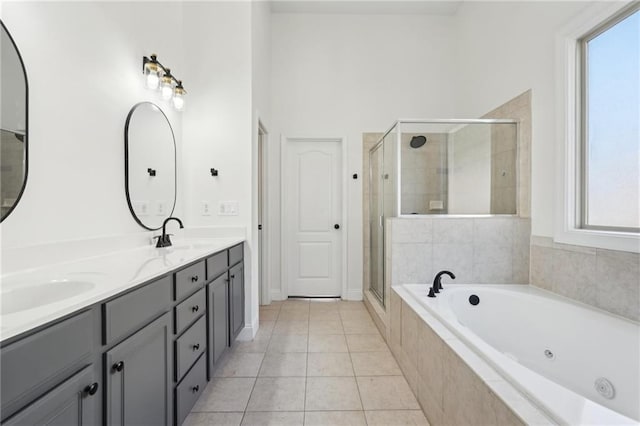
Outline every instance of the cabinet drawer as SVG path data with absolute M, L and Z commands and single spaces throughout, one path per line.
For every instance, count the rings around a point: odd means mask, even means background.
M 225 251 L 218 253 L 213 256 L 209 257 L 206 261 L 207 265 L 207 279 L 210 280 L 218 276 L 226 271 L 228 264 L 227 251 Z
M 167 310 L 171 302 L 171 276 L 167 276 L 142 287 L 111 301 L 104 304 L 104 344 L 108 344 L 119 338 L 126 336 L 130 332 L 135 331 L 155 317 Z
M 174 292 L 175 300 L 179 300 L 184 297 L 191 294 L 199 288 L 202 288 L 205 281 L 205 261 L 201 261 L 175 273 L 175 287 Z
M 229 265 L 231 266 L 243 260 L 243 245 L 242 243 L 229 249 Z
M 205 356 L 201 356 L 193 368 L 176 388 L 176 424 L 181 425 L 202 393 L 206 385 L 206 369 Z
M 206 318 L 203 316 L 181 336 L 175 342 L 175 361 L 176 365 L 175 374 L 175 380 L 179 381 L 182 376 L 186 373 L 193 363 L 206 349 Z
M 93 311 L 86 311 L 71 318 L 65 320 L 5 347 L 0 352 L 0 390 L 2 397 L 2 419 L 6 418 L 45 392 L 69 377 L 82 366 L 90 364 L 94 345 L 93 332 Z
M 182 302 L 175 308 L 175 334 L 179 334 L 198 317 L 204 313 L 206 309 L 206 294 L 204 289 L 202 289 Z

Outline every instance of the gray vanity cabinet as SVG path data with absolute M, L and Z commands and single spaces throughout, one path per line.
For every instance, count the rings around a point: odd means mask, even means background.
M 209 316 L 208 321 L 209 331 L 208 335 L 209 347 L 210 347 L 208 365 L 209 363 L 209 372 L 213 371 L 214 366 L 229 346 L 229 311 L 228 307 L 229 293 L 229 281 L 226 273 L 209 284 L 208 289 L 208 299 L 207 303 Z
M 242 262 L 232 267 L 229 271 L 230 288 L 231 296 L 230 300 L 231 310 L 231 335 L 233 341 L 236 338 L 244 326 L 244 293 L 244 266 Z
M 106 399 L 105 403 L 106 425 L 170 425 L 172 421 L 172 379 L 171 375 L 172 363 L 170 340 L 172 330 L 170 313 L 166 313 L 105 353 L 104 360 L 104 370 Z
M 245 313 L 243 247 L 241 243 L 159 277 L 134 288 L 96 303 L 66 317 L 2 342 L 0 346 L 0 426 L 31 425 L 79 426 L 83 425 L 126 426 L 133 425 L 168 426 L 182 423 L 201 394 L 214 368 L 243 328 Z
M 8 421 L 1 425 L 6 426 L 21 426 L 44 425 L 77 426 L 96 425 L 100 424 L 98 399 L 101 395 L 97 392 L 99 387 L 95 379 L 95 373 L 92 366 L 88 366 L 46 394 Z

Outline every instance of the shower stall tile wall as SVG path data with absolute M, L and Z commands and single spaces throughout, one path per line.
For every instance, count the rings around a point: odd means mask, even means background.
M 387 267 L 392 286 L 410 283 L 419 283 L 430 284 L 438 271 L 448 269 L 455 273 L 458 283 L 500 283 L 523 284 L 528 283 L 530 232 L 530 220 L 516 217 L 501 216 L 467 218 L 447 217 L 393 218 L 387 220 L 387 235 L 391 243 L 390 258 Z

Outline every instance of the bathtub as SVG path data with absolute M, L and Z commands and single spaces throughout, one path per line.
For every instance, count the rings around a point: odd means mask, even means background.
M 520 285 L 449 285 L 435 298 L 426 297 L 428 287 L 424 285 L 405 285 L 398 289 L 402 298 L 411 298 L 428 312 L 423 319 L 429 324 L 434 318 L 474 352 L 508 382 L 545 413 L 547 417 L 560 424 L 600 424 L 605 425 L 640 424 L 640 324 L 579 304 L 532 286 Z

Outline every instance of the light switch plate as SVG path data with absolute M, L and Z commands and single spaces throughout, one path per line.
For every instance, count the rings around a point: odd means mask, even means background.
M 239 205 L 238 201 L 222 201 L 219 203 L 218 216 L 237 216 L 239 213 Z
M 156 215 L 159 216 L 166 216 L 168 212 L 167 211 L 167 203 L 164 201 L 157 201 L 156 206 Z

